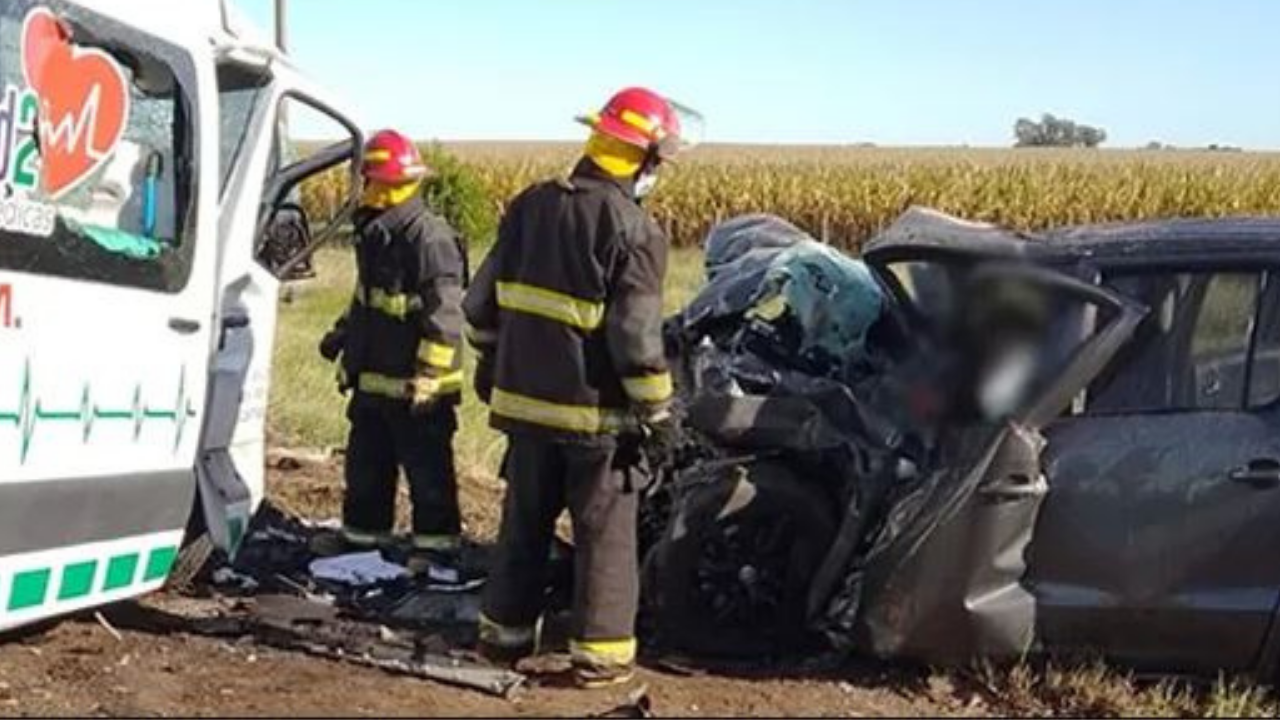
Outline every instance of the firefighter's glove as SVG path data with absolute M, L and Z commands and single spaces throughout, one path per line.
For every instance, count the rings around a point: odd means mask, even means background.
M 674 463 L 681 439 L 681 429 L 677 417 L 669 410 L 663 409 L 642 420 L 642 451 L 652 472 L 656 473 Z
M 426 414 L 434 408 L 441 396 L 439 380 L 433 377 L 425 376 L 420 376 L 408 381 L 408 395 L 411 411 L 415 414 Z
M 326 333 L 319 343 L 319 353 L 326 360 L 330 362 L 336 361 L 343 351 L 345 343 L 345 330 L 335 328 Z

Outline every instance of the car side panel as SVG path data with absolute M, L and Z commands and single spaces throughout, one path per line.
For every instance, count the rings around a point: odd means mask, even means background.
M 1280 595 L 1280 488 L 1255 486 L 1230 479 L 1231 471 L 1260 458 L 1280 458 L 1280 413 L 1240 412 L 1195 412 L 1064 419 L 1049 428 L 1045 465 L 1051 489 L 1029 551 L 1028 579 L 1038 598 L 1038 634 L 1047 650 L 1098 653 L 1126 663 L 1161 670 L 1206 671 L 1247 668 L 1256 662 Z

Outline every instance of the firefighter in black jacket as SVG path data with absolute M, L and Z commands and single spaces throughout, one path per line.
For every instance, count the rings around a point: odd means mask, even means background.
M 366 181 L 362 206 L 355 215 L 358 282 L 350 308 L 321 343 L 321 353 L 330 360 L 340 359 L 340 385 L 354 392 L 347 408 L 350 430 L 345 463 L 346 488 L 341 534 L 322 537 L 315 549 L 325 554 L 378 546 L 390 539 L 393 527 L 397 479 L 400 467 L 407 475 L 412 503 L 412 539 L 417 569 L 454 560 L 460 539 L 460 520 L 452 443 L 461 388 L 462 293 L 466 279 L 465 255 L 457 235 L 445 222 L 428 211 L 419 191 L 427 169 L 411 139 L 390 130 L 376 133 L 365 146 L 363 171 Z
M 636 528 L 640 479 L 630 438 L 644 437 L 651 456 L 670 444 L 674 431 L 670 408 L 673 389 L 661 338 L 662 289 L 667 260 L 667 238 L 638 201 L 652 186 L 658 166 L 681 146 L 680 122 L 675 105 L 647 90 L 635 88 L 617 93 L 600 113 L 580 119 L 594 128 L 584 156 L 567 179 L 536 184 L 514 199 L 501 224 L 498 241 L 479 272 L 464 302 L 470 342 L 480 354 L 476 380 L 478 393 L 489 403 L 491 424 L 509 436 L 504 472 L 508 483 L 498 544 L 491 562 L 480 624 L 481 652 L 491 658 L 512 660 L 535 651 L 545 588 L 547 558 L 557 516 L 567 507 L 574 527 L 575 560 L 571 654 L 576 678 L 583 687 L 610 684 L 630 678 L 636 652 L 634 622 L 638 599 Z

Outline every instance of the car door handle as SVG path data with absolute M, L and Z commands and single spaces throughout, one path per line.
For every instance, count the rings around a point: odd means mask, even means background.
M 200 330 L 201 324 L 198 320 L 176 317 L 171 317 L 168 321 L 168 327 L 174 332 L 185 335 L 195 334 Z
M 1251 486 L 1256 489 L 1269 489 L 1280 487 L 1280 461 L 1274 459 L 1264 458 L 1252 460 L 1248 464 L 1231 470 L 1228 475 L 1230 480 Z

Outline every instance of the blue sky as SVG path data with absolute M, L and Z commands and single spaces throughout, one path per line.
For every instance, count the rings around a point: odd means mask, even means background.
M 1107 128 L 1111 146 L 1135 146 L 1153 139 L 1188 146 L 1216 142 L 1256 148 L 1280 148 L 1280 3 L 1273 0 L 1073 0 L 1045 2 L 1010 0 L 459 0 L 291 0 L 291 46 L 300 65 L 353 104 L 363 125 L 401 127 L 416 136 L 446 139 L 575 139 L 582 136 L 571 116 L 599 104 L 618 86 L 644 83 L 698 109 L 706 116 L 708 140 L 724 142 L 873 142 L 885 145 L 1007 145 L 1015 118 L 1048 111 Z M 271 0 L 234 0 L 263 29 L 270 29 Z

